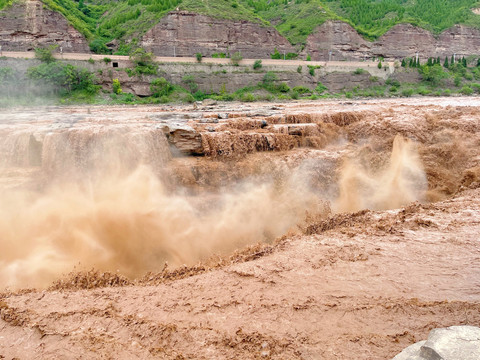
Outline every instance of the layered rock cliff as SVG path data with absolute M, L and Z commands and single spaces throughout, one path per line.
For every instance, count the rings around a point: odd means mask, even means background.
M 210 56 L 214 53 L 233 53 L 239 51 L 244 58 L 269 58 L 276 48 L 281 52 L 295 52 L 293 46 L 273 28 L 245 21 L 235 21 L 216 19 L 206 16 L 183 11 L 176 11 L 170 13 L 146 33 L 142 40 L 142 46 L 158 56 L 193 56 L 197 53 L 201 53 L 205 56 Z
M 71 26 L 64 17 L 60 13 L 49 10 L 45 8 L 41 1 L 35 0 L 18 1 L 0 12 L 0 44 L 5 51 L 28 51 L 40 46 L 44 46 L 56 44 L 60 46 L 64 52 L 89 52 L 89 47 L 87 41 L 84 36 Z
M 370 42 L 362 38 L 349 24 L 338 21 L 327 21 L 316 29 L 308 38 L 304 53 L 310 54 L 313 60 L 328 60 L 330 55 L 331 60 L 355 60 L 372 57 L 383 57 L 389 59 L 397 59 L 415 56 L 417 51 L 422 59 L 430 57 L 449 57 L 455 53 L 460 56 L 477 55 L 480 44 L 480 30 L 462 25 L 456 25 L 436 36 L 424 29 L 408 24 L 399 24 L 393 27 L 376 41 Z

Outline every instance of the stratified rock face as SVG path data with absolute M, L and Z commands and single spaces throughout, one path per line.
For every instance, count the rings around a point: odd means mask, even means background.
M 291 44 L 272 27 L 266 27 L 246 21 L 233 21 L 217 19 L 202 15 L 181 11 L 170 13 L 144 35 L 141 45 L 158 56 L 193 56 L 197 53 L 201 53 L 205 56 L 210 56 L 214 53 L 232 53 L 240 51 L 244 58 L 269 58 L 276 48 L 281 52 L 295 52 Z
M 25 1 L 15 2 L 12 6 L 0 11 L 0 43 L 2 50 L 11 51 L 26 51 L 34 49 L 35 47 L 56 44 L 62 47 L 62 52 L 89 52 L 89 47 L 87 42 L 83 35 L 73 28 L 61 14 L 44 8 L 42 2 L 35 0 L 29 0 Z
M 478 55 L 480 47 L 480 30 L 462 25 L 456 25 L 444 31 L 439 36 L 436 45 L 437 56 L 450 56 L 454 53 L 461 55 Z
M 382 36 L 378 40 L 372 44 L 372 53 L 376 56 L 381 56 L 387 58 L 397 58 L 414 57 L 417 51 L 422 58 L 432 56 L 436 56 L 436 40 L 430 32 L 424 29 L 408 24 L 399 24 L 393 27 Z
M 382 57 L 390 59 L 394 58 L 399 59 L 407 57 L 413 57 L 418 52 L 421 59 L 423 60 L 429 57 L 449 57 L 455 53 L 460 56 L 477 55 L 480 44 L 480 30 L 461 25 L 457 25 L 444 31 L 437 37 L 428 31 L 410 24 L 399 24 L 393 27 L 375 42 L 369 42 L 364 39 L 348 24 L 338 21 L 328 21 L 318 27 L 307 39 L 307 43 L 304 52 L 311 55 L 312 60 L 329 60 L 329 51 L 333 52 L 330 60 L 358 60 L 370 57 Z
M 371 43 L 362 38 L 353 27 L 346 23 L 339 21 L 327 21 L 316 29 L 307 39 L 305 52 L 311 56 L 312 60 L 351 60 L 360 59 L 366 56 L 370 56 L 370 51 Z

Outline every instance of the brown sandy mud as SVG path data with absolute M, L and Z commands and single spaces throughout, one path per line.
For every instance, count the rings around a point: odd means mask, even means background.
M 426 337 L 432 328 L 459 325 L 480 326 L 480 101 L 476 97 L 397 100 L 271 104 L 200 104 L 183 107 L 80 107 L 7 110 L 0 115 L 0 248 L 0 358 L 213 359 L 389 359 L 409 345 Z

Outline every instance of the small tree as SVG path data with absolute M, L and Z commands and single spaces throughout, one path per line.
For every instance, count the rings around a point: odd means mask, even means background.
M 168 82 L 165 78 L 161 77 L 153 80 L 152 81 L 150 85 L 150 89 L 152 93 L 152 96 L 157 97 L 157 98 L 170 95 L 170 94 L 174 89 L 173 85 Z
M 271 59 L 281 59 L 281 55 L 276 47 L 274 50 L 274 52 L 275 53 L 271 54 Z
M 244 58 L 243 57 L 240 52 L 235 52 L 231 57 L 231 59 L 232 63 L 236 66 L 238 66 L 240 61 Z
M 306 61 L 311 61 L 311 56 L 308 54 L 306 58 Z
M 255 70 L 263 68 L 262 67 L 262 61 L 260 60 L 256 60 L 253 65 L 253 69 Z
M 130 60 L 134 62 L 137 66 L 147 66 L 151 65 L 154 61 L 154 57 L 153 53 L 149 52 L 147 52 L 142 48 L 137 48 L 137 49 L 133 51 L 130 55 Z
M 122 92 L 121 85 L 118 79 L 113 79 L 112 83 L 113 93 L 118 95 L 123 93 Z
M 452 66 L 455 62 L 454 54 L 453 56 L 452 54 L 450 63 Z
M 449 66 L 448 58 L 446 55 L 445 59 L 443 67 L 444 66 L 446 68 L 450 67 Z
M 382 67 L 382 63 L 380 60 L 377 66 L 378 69 L 381 69 Z
M 467 62 L 465 58 L 466 57 L 462 57 L 462 64 L 466 69 L 467 65 Z
M 419 70 L 423 80 L 430 83 L 435 86 L 436 86 L 440 85 L 443 79 L 447 77 L 448 77 L 448 75 L 443 69 L 440 65 L 436 64 L 431 66 L 425 65 L 420 67 Z
M 406 63 L 405 59 L 402 59 L 401 66 L 405 68 L 406 67 Z
M 427 66 L 433 66 L 433 62 L 431 57 L 429 57 L 427 61 Z
M 202 53 L 197 53 L 195 54 L 197 62 L 201 63 L 199 62 L 201 62 L 203 57 Z
M 59 46 L 57 45 L 51 45 L 45 48 L 35 48 L 35 58 L 43 62 L 48 63 L 54 62 L 56 60 L 53 55 L 53 51 Z

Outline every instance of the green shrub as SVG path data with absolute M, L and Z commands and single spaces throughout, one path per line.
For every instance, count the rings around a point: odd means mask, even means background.
M 102 40 L 97 38 L 89 43 L 90 50 L 95 53 L 100 54 L 109 54 L 112 52 L 111 51 L 105 44 Z
M 157 78 L 151 81 L 150 85 L 150 89 L 153 97 L 160 98 L 167 97 L 173 92 L 174 88 L 165 78 L 161 77 L 162 78 Z
M 192 94 L 185 94 L 183 98 L 182 99 L 183 102 L 191 103 L 195 102 L 195 99 Z
M 310 93 L 311 91 L 310 89 L 304 86 L 297 86 L 292 89 L 293 91 L 299 93 L 297 94 L 301 94 Z
M 472 89 L 473 90 L 477 93 L 480 93 L 480 84 L 476 83 L 473 83 L 470 85 Z
M 276 88 L 277 91 L 284 93 L 286 93 L 290 91 L 290 88 L 285 82 L 281 82 Z
M 154 60 L 154 56 L 152 52 L 147 52 L 142 48 L 138 48 L 130 54 L 130 60 L 134 63 L 135 67 L 135 72 L 138 74 L 149 74 L 153 75 L 157 74 L 157 65 Z
M 420 95 L 425 96 L 430 94 L 432 92 L 426 88 L 422 86 L 418 88 L 416 92 Z
M 316 86 L 315 91 L 319 94 L 321 94 L 327 90 L 329 89 L 320 82 L 318 82 L 317 87 Z
M 395 79 L 390 78 L 386 80 L 385 84 L 388 85 L 393 86 L 398 88 L 401 85 L 399 81 L 396 79 Z
M 291 98 L 296 100 L 297 99 L 299 98 L 299 93 L 295 91 L 293 91 L 291 95 Z
M 434 86 L 438 86 L 441 85 L 443 79 L 447 77 L 448 77 L 448 73 L 445 72 L 443 67 L 439 64 L 436 64 L 432 66 L 422 65 L 418 70 L 423 80 L 430 83 Z
M 197 53 L 195 54 L 197 62 L 201 63 L 199 62 L 201 62 L 203 57 L 202 53 Z
M 360 75 L 366 73 L 367 71 L 361 68 L 357 68 L 353 73 L 353 74 L 358 75 Z
M 271 57 L 271 59 L 280 59 L 282 58 L 280 53 L 279 53 L 277 48 L 275 48 L 274 51 L 274 53 L 270 55 Z
M 74 66 L 70 64 L 65 64 L 58 62 L 51 62 L 49 63 L 43 63 L 35 67 L 30 67 L 27 71 L 27 77 L 38 82 L 50 85 L 55 89 L 61 91 L 66 94 L 76 91 L 83 91 L 89 94 L 96 94 L 100 88 L 96 83 L 96 79 L 94 75 L 86 69 Z
M 306 58 L 306 61 L 311 61 L 311 56 L 308 54 Z
M 470 86 L 465 85 L 465 87 L 464 85 L 460 91 L 463 95 L 471 95 L 473 92 L 472 88 L 468 87 Z
M 297 68 L 297 73 L 302 73 L 302 67 L 300 64 Z
M 182 78 L 182 82 L 187 86 L 191 93 L 196 93 L 198 90 L 198 84 L 196 83 L 195 78 L 193 75 L 186 75 Z
M 378 82 L 379 80 L 380 79 L 376 76 L 370 76 L 369 81 L 372 82 Z
M 240 61 L 244 58 L 243 57 L 240 52 L 235 52 L 231 57 L 231 62 L 236 66 L 238 66 Z
M 113 93 L 118 95 L 123 93 L 122 92 L 120 81 L 117 79 L 113 79 L 112 83 Z
M 93 58 L 89 58 L 87 61 L 88 63 L 93 64 L 95 63 L 95 60 Z
M 35 48 L 35 58 L 41 61 L 41 62 L 50 63 L 56 61 L 56 60 L 53 55 L 53 51 L 59 46 L 57 45 L 51 45 L 45 48 Z
M 103 60 L 106 64 L 110 63 L 112 60 L 110 58 L 106 57 L 104 57 Z
M 309 67 L 309 73 L 311 76 L 315 76 L 315 68 L 314 66 L 310 66 L 309 64 L 308 69 Z
M 413 89 L 409 88 L 410 89 L 406 89 L 402 90 L 402 91 L 401 95 L 405 97 L 409 97 L 413 95 L 414 91 Z
M 377 66 L 378 69 L 382 69 L 382 63 L 380 60 Z
M 262 60 L 256 60 L 253 65 L 253 69 L 255 70 L 263 68 L 262 67 Z
M 243 96 L 241 98 L 242 101 L 247 102 L 254 102 L 256 100 L 254 95 L 251 93 L 250 92 L 243 94 Z
M 456 87 L 460 87 L 461 83 L 462 83 L 462 79 L 459 75 L 455 75 L 454 80 L 454 84 Z
M 272 86 L 274 82 L 278 80 L 278 78 L 275 72 L 271 71 L 268 71 L 264 76 L 262 81 L 263 85 L 267 87 L 271 87 Z
M 8 67 L 0 67 L 0 84 L 14 80 L 15 76 L 14 71 L 12 68 Z
M 212 56 L 212 58 L 226 58 L 226 54 L 224 53 L 213 53 Z

